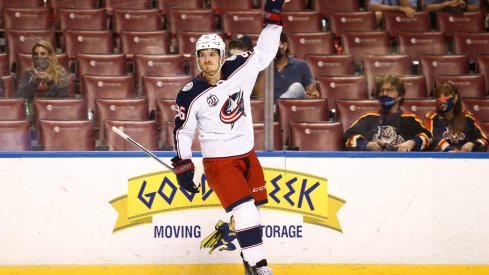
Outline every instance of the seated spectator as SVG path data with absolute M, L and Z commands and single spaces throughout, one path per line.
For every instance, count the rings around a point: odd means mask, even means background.
M 369 10 L 375 11 L 376 16 L 377 20 L 377 25 L 381 26 L 382 18 L 383 18 L 382 13 L 388 11 L 398 11 L 403 12 L 406 16 L 410 18 L 414 17 L 417 7 L 417 0 L 371 0 L 369 6 L 368 5 Z
M 26 98 L 29 102 L 35 97 L 68 97 L 68 74 L 64 68 L 57 63 L 57 58 L 54 50 L 48 41 L 41 40 L 34 45 L 32 49 L 32 66 L 26 69 L 22 74 L 19 80 L 19 86 L 17 90 L 17 96 Z
M 279 98 L 319 98 L 320 95 L 316 88 L 313 76 L 306 62 L 303 60 L 292 57 L 287 54 L 289 53 L 286 34 L 282 31 L 280 38 L 280 43 L 274 62 L 274 102 Z M 260 88 L 252 95 L 255 97 L 263 97 L 264 85 L 264 75 L 262 72 L 259 76 L 255 86 Z
M 462 110 L 462 100 L 459 94 L 457 87 L 448 82 L 436 88 L 435 93 L 437 110 L 429 112 L 425 115 L 425 125 L 432 134 L 433 138 L 431 149 L 435 151 L 450 152 L 464 152 L 481 151 L 485 152 L 487 148 L 488 142 L 486 135 L 482 131 L 478 122 L 474 116 L 468 111 Z
M 237 38 L 232 39 L 229 44 L 229 56 L 238 55 L 236 54 L 241 54 L 248 51 L 253 51 L 253 43 L 251 39 L 248 35 L 244 34 L 240 35 L 238 35 Z
M 435 11 L 461 12 L 468 11 L 479 11 L 479 0 L 424 0 L 424 10 L 432 12 Z
M 397 151 L 404 152 L 425 150 L 429 147 L 431 136 L 430 132 L 425 128 L 422 122 L 415 114 L 403 112 L 400 107 L 405 91 L 403 81 L 397 77 L 390 75 L 385 75 L 376 82 L 376 92 L 381 109 L 378 111 L 364 114 L 351 125 L 344 135 L 345 146 L 347 150 L 368 151 Z
M 489 31 L 489 0 L 480 0 L 480 9 L 483 14 L 485 19 L 484 21 L 484 25 L 486 30 Z

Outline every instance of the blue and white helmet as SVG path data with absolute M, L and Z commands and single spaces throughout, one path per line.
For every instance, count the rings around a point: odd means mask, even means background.
M 197 40 L 196 45 L 196 56 L 198 56 L 198 54 L 199 50 L 206 49 L 218 49 L 220 53 L 221 58 L 224 58 L 226 45 L 225 44 L 223 40 L 219 35 L 215 34 L 207 34 L 203 35 Z

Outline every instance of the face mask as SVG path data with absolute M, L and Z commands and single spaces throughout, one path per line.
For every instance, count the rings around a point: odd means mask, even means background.
M 283 55 L 282 49 L 280 46 L 275 57 L 275 61 L 279 60 L 280 59 L 281 59 L 284 54 Z
M 452 97 L 441 97 L 436 99 L 437 108 L 440 112 L 445 113 L 449 112 L 453 108 L 454 104 L 454 98 Z
M 387 96 L 384 95 L 379 98 L 379 101 L 382 107 L 383 111 L 387 112 L 388 111 L 396 104 L 396 98 Z
M 42 70 L 46 70 L 48 68 L 50 61 L 49 62 L 48 58 L 42 57 L 34 57 L 33 59 L 33 63 L 36 69 Z

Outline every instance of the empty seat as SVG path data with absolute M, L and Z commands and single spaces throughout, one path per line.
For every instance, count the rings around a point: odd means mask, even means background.
M 446 12 L 441 11 L 437 12 L 436 11 L 437 30 L 445 34 L 449 38 L 453 37 L 454 33 L 459 32 L 484 32 L 484 23 L 483 14 L 480 12 Z
M 277 108 L 277 112 L 281 129 L 282 135 L 282 142 L 288 145 L 289 127 L 289 122 L 303 122 L 324 121 L 328 121 L 329 117 L 328 100 L 324 98 L 318 99 L 278 99 L 276 104 Z
M 452 82 L 454 86 L 456 86 L 461 97 L 487 97 L 487 89 L 486 89 L 483 75 L 479 74 L 468 74 L 470 75 L 464 74 L 466 75 L 438 75 L 434 76 L 435 88 L 439 86 L 448 81 Z
M 332 54 L 328 55 L 324 54 L 307 54 L 303 57 L 310 69 L 313 77 L 320 75 L 355 75 L 355 68 L 352 55 L 340 55 Z
M 14 79 L 13 76 L 9 75 L 5 76 L 1 76 L 1 79 L 3 83 L 3 97 L 14 97 L 15 95 L 14 83 Z
M 134 87 L 134 83 L 132 75 L 116 76 L 90 75 L 83 75 L 81 79 L 81 95 L 86 99 L 88 111 L 92 111 L 95 110 L 95 100 L 98 98 L 128 98 L 135 97 L 136 95 Z
M 410 112 L 415 114 L 422 120 L 427 112 L 430 111 L 435 111 L 436 109 L 436 100 L 433 98 L 405 98 L 401 106 L 401 109 L 407 112 Z
M 331 110 L 335 110 L 335 103 L 337 99 L 368 99 L 367 84 L 366 78 L 364 75 L 346 76 L 327 76 L 321 75 L 316 77 L 320 94 L 322 98 L 328 98 L 328 108 Z
M 31 150 L 30 125 L 29 121 L 25 120 L 0 120 L 0 151 L 27 151 Z
M 430 96 L 433 94 L 434 88 L 434 76 L 439 75 L 452 75 L 469 74 L 469 65 L 468 60 L 466 55 L 421 55 L 419 65 L 420 69 L 420 73 L 426 77 L 427 90 Z
M 126 63 L 126 56 L 123 54 L 76 54 L 76 69 L 75 71 L 76 79 L 81 79 L 82 75 L 90 74 L 95 75 L 125 75 L 128 73 Z
M 171 150 L 173 146 L 173 142 L 169 141 L 174 138 L 171 132 L 168 136 L 166 129 L 166 122 L 174 122 L 175 117 L 177 114 L 177 108 L 175 99 L 156 98 L 156 121 L 159 126 L 160 130 L 159 141 L 159 146 L 157 147 L 167 150 Z
M 479 121 L 489 121 L 489 98 L 476 98 L 466 97 L 462 99 L 462 103 L 463 109 L 464 109 L 471 112 Z M 489 131 L 485 131 L 486 135 L 488 135 Z
M 121 31 L 158 31 L 162 30 L 163 24 L 163 19 L 159 13 L 156 9 L 138 9 L 134 10 L 128 9 L 114 9 L 112 17 L 112 30 L 114 31 L 116 47 L 120 49 L 120 35 Z
M 49 17 L 49 13 L 48 9 L 42 8 L 3 8 L 2 12 L 3 20 L 3 29 L 28 30 L 44 30 L 49 29 L 53 26 Z
M 366 77 L 368 85 L 368 92 L 371 97 L 375 97 L 375 81 L 376 77 L 381 76 L 388 74 L 395 75 L 408 75 L 413 73 L 411 60 L 408 55 L 375 55 L 367 54 L 363 56 L 362 63 L 362 72 Z
M 40 40 L 44 40 L 48 41 L 51 45 L 55 45 L 55 35 L 53 30 L 6 30 L 6 42 L 7 52 L 9 59 L 9 69 L 15 63 L 18 53 L 32 53 L 32 46 Z
M 24 70 L 25 71 L 28 68 L 32 66 L 32 54 L 30 53 L 18 53 L 17 56 L 16 65 L 17 63 L 16 69 L 17 75 L 20 76 Z M 62 66 L 68 73 L 69 71 L 69 62 L 68 57 L 66 53 L 58 53 L 60 54 L 56 54 L 58 65 Z
M 395 11 L 397 12 L 384 12 L 383 15 L 384 24 L 384 28 L 392 39 L 396 39 L 400 32 L 429 32 L 431 29 L 431 25 L 429 16 L 428 12 L 424 11 L 419 11 L 414 14 L 414 17 L 407 17 L 405 13 Z
M 175 9 L 171 8 L 167 13 L 169 14 L 167 16 L 168 28 L 173 37 L 176 37 L 176 33 L 179 31 L 188 31 L 211 32 L 216 32 L 217 27 L 216 17 L 211 9 Z
M 352 124 L 355 121 L 362 115 L 369 112 L 377 112 L 380 108 L 379 102 L 377 100 L 369 99 L 360 100 L 352 99 L 336 99 L 336 120 L 341 122 L 343 126 L 343 130 L 346 131 Z
M 253 124 L 254 136 L 254 149 L 258 151 L 262 151 L 265 150 L 265 132 L 264 123 L 262 122 L 254 122 Z M 282 150 L 282 142 L 279 122 L 273 122 L 273 150 L 276 151 Z
M 24 98 L 0 98 L 0 120 L 25 120 L 26 118 L 25 108 L 26 108 L 25 104 L 26 102 Z
M 413 62 L 419 61 L 419 54 L 433 54 L 443 55 L 448 53 L 448 47 L 446 38 L 444 34 L 440 32 L 400 32 L 398 39 L 398 54 L 405 54 L 409 56 Z
M 343 127 L 341 122 L 290 122 L 290 147 L 291 147 L 300 151 L 342 151 Z
M 86 101 L 82 98 L 65 98 L 61 99 L 57 98 L 35 98 L 33 101 L 34 125 L 37 132 L 40 128 L 40 120 L 84 120 L 88 119 Z
M 178 53 L 188 57 L 188 56 L 193 55 L 195 55 L 195 45 L 196 41 L 200 38 L 200 36 L 204 34 L 209 34 L 206 32 L 196 32 L 181 31 L 177 32 L 177 37 Z M 222 36 L 220 37 L 224 37 L 222 33 L 216 33 L 216 34 Z
M 469 61 L 474 62 L 476 61 L 476 56 L 480 54 L 489 54 L 489 32 L 473 33 L 466 33 L 458 32 L 454 34 L 454 50 L 455 54 L 465 54 L 469 56 Z
M 322 17 L 319 11 L 285 11 L 281 13 L 281 17 L 283 24 L 283 31 L 288 33 L 297 32 L 319 32 L 323 31 L 322 24 Z
M 96 105 L 95 112 L 95 127 L 100 131 L 98 137 L 101 138 L 102 132 L 99 127 L 103 127 L 103 122 L 108 119 L 113 120 L 149 120 L 148 107 L 147 100 L 143 98 L 115 98 L 111 99 L 103 98 L 97 98 L 95 104 Z
M 231 10 L 249 10 L 254 8 L 253 0 L 212 0 L 214 1 L 210 1 L 210 6 L 214 11 L 215 12 L 219 14 L 224 11 Z
M 112 54 L 114 46 L 113 45 L 113 37 L 111 31 L 87 31 L 69 30 L 65 30 L 63 34 L 64 42 L 64 50 L 68 55 L 69 59 L 73 61 L 75 60 L 77 54 Z
M 142 79 L 142 86 L 143 84 L 142 95 L 148 98 L 148 106 L 150 111 L 155 109 L 155 100 L 158 98 L 168 98 L 175 99 L 178 93 L 184 85 L 190 82 L 194 78 L 191 76 L 184 75 L 180 76 L 143 76 Z
M 129 0 L 131 1 L 125 0 L 104 0 L 103 2 L 103 6 L 106 11 L 107 15 L 112 15 L 114 9 L 151 9 L 152 7 L 152 1 L 150 0 Z
M 489 54 L 483 55 L 485 54 L 481 54 L 476 56 L 476 71 L 484 76 L 485 82 L 485 86 L 489 91 Z
M 363 31 L 375 31 L 377 28 L 375 13 L 371 11 L 366 11 L 362 12 L 356 11 L 358 12 L 333 12 L 329 17 L 329 27 L 331 31 L 335 36 L 339 38 L 343 32 L 354 31 L 358 32 Z
M 50 8 L 55 10 L 64 9 L 94 9 L 98 8 L 98 4 L 99 0 L 47 0 L 46 2 L 46 6 Z
M 300 59 L 304 59 L 305 54 L 335 54 L 334 44 L 334 40 L 331 32 L 318 32 L 316 33 L 287 33 L 287 43 L 290 54 L 295 56 Z
M 112 131 L 112 127 L 116 127 L 132 138 L 150 151 L 158 150 L 157 126 L 156 121 L 152 120 L 141 121 L 119 120 L 105 120 L 104 123 L 102 144 L 106 146 L 109 151 L 136 151 L 141 150 L 133 144 L 120 137 L 119 135 Z
M 360 65 L 364 54 L 378 54 L 385 55 L 391 53 L 390 40 L 388 34 L 384 31 L 376 31 L 372 32 L 346 32 L 342 33 L 341 40 L 341 44 L 346 54 L 351 54 L 355 63 Z
M 171 9 L 177 10 L 190 9 L 196 9 L 196 10 L 204 8 L 203 1 L 201 0 L 188 0 L 184 1 L 180 0 L 156 0 L 155 2 L 156 8 L 161 14 L 166 15 L 168 14 Z
M 96 31 L 102 31 L 107 30 L 107 20 L 105 12 L 103 9 L 69 9 L 63 8 L 58 11 L 57 22 L 57 30 L 61 32 L 65 30 L 73 30 Z M 81 0 L 76 2 L 82 2 Z
M 228 38 L 234 33 L 260 33 L 263 27 L 263 20 L 262 16 L 263 12 L 262 10 L 249 10 L 245 11 L 241 10 L 239 11 L 227 11 L 223 12 L 221 16 L 222 20 L 221 24 L 223 33 L 225 33 Z
M 88 120 L 40 120 L 39 144 L 43 150 L 48 151 L 91 151 L 95 150 L 94 128 L 92 121 Z
M 320 11 L 323 17 L 327 17 L 333 12 L 351 12 L 360 11 L 360 1 L 356 0 L 340 0 L 342 1 L 334 0 L 312 0 L 311 2 L 313 10 Z
M 265 105 L 264 100 L 260 99 L 252 99 L 250 102 L 252 118 L 253 123 L 254 122 L 263 122 L 265 117 L 264 112 L 265 114 Z
M 0 8 L 40 8 L 44 7 L 44 0 L 21 0 L 23 1 L 15 0 L 0 0 Z
M 135 79 L 138 85 L 138 92 L 142 92 L 142 76 L 180 76 L 185 75 L 186 60 L 183 55 L 179 54 L 169 55 L 154 55 L 136 54 L 134 57 L 134 73 Z
M 428 91 L 427 90 L 426 79 L 424 75 L 400 75 L 398 76 L 404 83 L 405 94 L 404 97 L 407 98 L 424 98 L 429 97 Z
M 128 59 L 132 60 L 134 54 L 170 54 L 170 42 L 169 35 L 168 31 L 121 31 L 120 36 L 121 37 L 122 53 L 125 53 Z

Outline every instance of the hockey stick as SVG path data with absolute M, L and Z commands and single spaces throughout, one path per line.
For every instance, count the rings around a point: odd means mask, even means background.
M 127 135 L 122 131 L 115 126 L 113 126 L 112 129 L 113 133 L 114 132 L 124 139 L 130 142 L 137 147 L 143 151 L 152 158 L 154 159 L 162 165 L 167 168 L 171 170 L 174 168 L 164 162 L 160 159 L 154 154 L 139 143 Z

